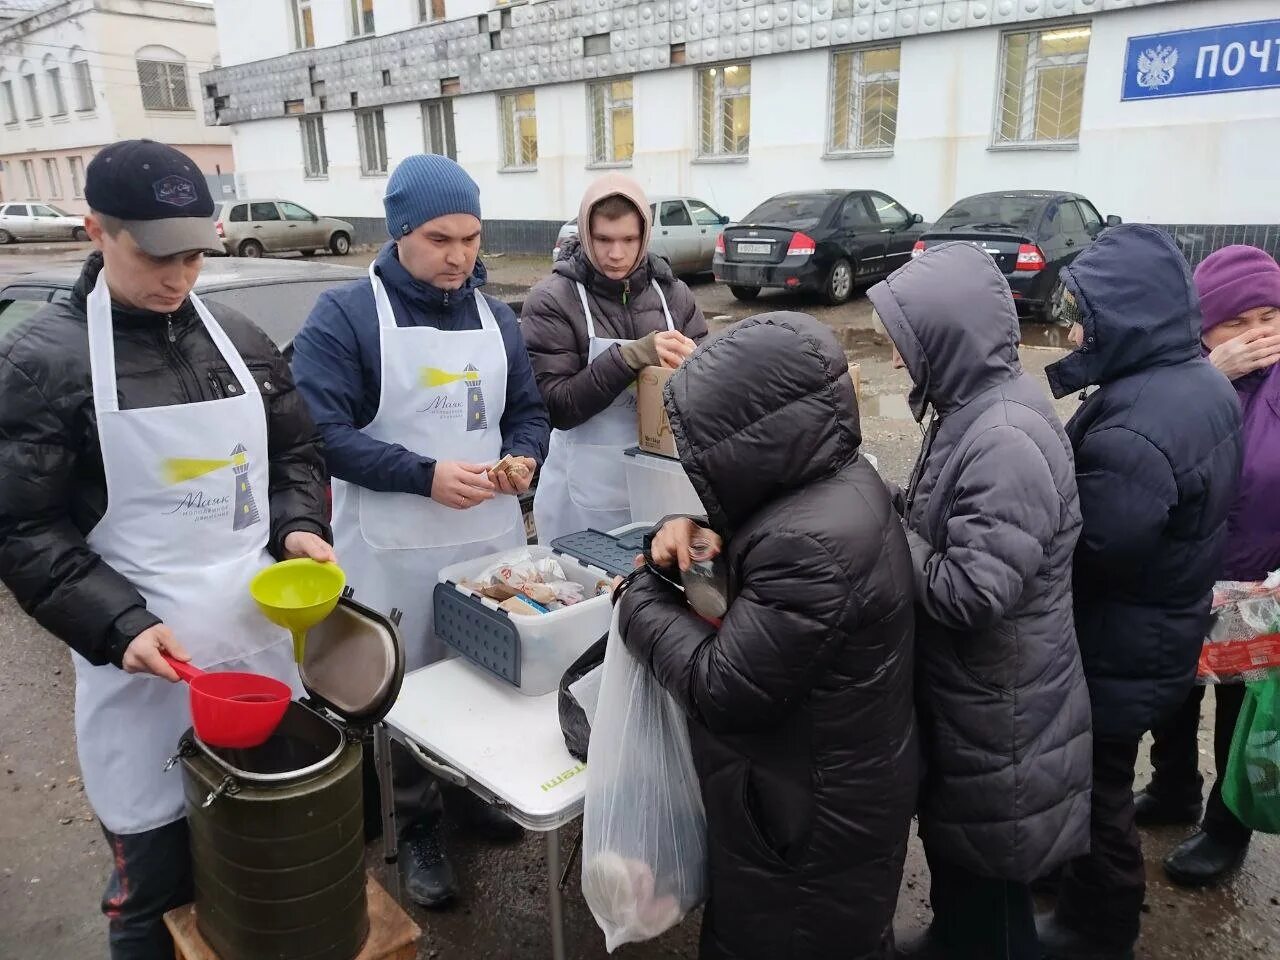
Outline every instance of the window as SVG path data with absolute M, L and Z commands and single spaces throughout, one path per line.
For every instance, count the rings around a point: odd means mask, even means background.
M 631 164 L 634 153 L 633 83 L 630 79 L 592 84 L 588 87 L 591 125 L 592 150 L 591 161 L 593 165 L 610 165 Z
M 883 194 L 871 193 L 868 198 L 876 214 L 878 221 L 881 225 L 899 229 L 906 229 L 912 218 L 910 213 L 898 203 Z
M 702 158 L 745 157 L 749 151 L 750 129 L 750 66 L 745 63 L 727 66 L 707 68 L 699 72 L 699 99 L 700 133 L 699 154 Z
M 146 110 L 167 111 L 191 111 L 185 62 L 137 59 L 137 70 L 143 105 Z
M 84 167 L 83 158 L 76 156 L 67 158 L 74 198 L 83 198 L 84 176 Z
M 363 176 L 378 176 L 387 174 L 388 163 L 383 109 L 375 109 L 356 113 L 357 134 L 361 161 L 361 171 Z
M 507 170 L 527 170 L 536 169 L 538 154 L 535 93 L 531 91 L 505 94 L 500 97 L 501 107 L 503 154 L 503 168 Z
M 52 158 L 44 158 L 45 175 L 48 186 L 48 192 L 47 196 L 53 199 L 61 198 L 62 193 L 60 176 L 56 159 Z
M 77 111 L 86 112 L 95 109 L 96 104 L 89 63 L 86 59 L 76 60 L 72 65 L 77 99 Z
M 246 204 L 240 204 L 232 208 L 229 218 L 229 222 L 238 223 L 248 222 L 248 209 Z
M 1050 219 L 1055 222 L 1058 232 L 1071 236 L 1079 236 L 1085 233 L 1085 227 L 1082 217 L 1076 204 L 1070 201 L 1063 201 L 1056 209 L 1051 208 L 1049 212 Z
M 284 215 L 284 220 L 293 222 L 313 222 L 316 218 L 312 212 L 294 203 L 281 201 L 279 205 L 281 211 Z
M 446 16 L 445 0 L 418 0 L 419 22 L 434 22 L 444 20 Z
M 31 214 L 33 217 L 46 218 L 57 218 L 65 214 L 47 205 L 31 205 Z
M 24 77 L 28 106 L 27 120 L 37 120 L 42 118 L 42 112 L 36 76 L 32 73 L 27 73 Z
M 22 295 L 33 292 L 28 290 L 6 291 L 6 299 L 0 299 L 0 335 L 7 334 L 32 317 L 47 304 L 47 294 L 39 299 L 27 299 Z M 7 299 L 15 294 L 19 296 L 15 299 Z
M 457 154 L 454 121 L 453 101 L 445 99 L 423 103 L 422 109 L 424 140 L 424 148 L 427 153 L 441 155 L 457 160 Z
M 308 178 L 323 178 L 328 176 L 328 159 L 323 116 L 302 117 L 300 124 L 304 158 L 304 175 Z
M 1104 226 L 1101 217 L 1089 202 L 1082 200 L 1078 200 L 1077 205 L 1082 216 L 1086 232 L 1091 236 L 1096 236 Z
M 258 202 L 250 204 L 250 217 L 253 222 L 263 222 L 280 221 L 281 217 L 275 203 L 269 202 Z
M 0 212 L 7 216 L 25 217 L 29 215 L 27 205 L 15 204 L 7 207 L 0 211 Z
M 22 166 L 27 188 L 27 196 L 30 198 L 35 198 L 39 196 L 38 186 L 36 181 L 35 166 L 33 160 L 22 160 Z
M 662 202 L 660 221 L 661 226 L 692 226 L 692 219 L 683 202 L 677 201 Z
M 591 35 L 584 37 L 584 56 L 593 56 L 608 55 L 611 50 L 611 35 L 607 33 Z
M 878 228 L 879 224 L 869 209 L 866 196 L 860 194 L 849 197 L 845 202 L 841 210 L 840 218 L 841 228 L 848 230 L 856 230 L 874 226 Z
M 0 81 L 0 100 L 4 108 L 4 124 L 14 124 L 18 122 L 18 111 L 14 95 L 13 84 L 11 80 Z
M 721 226 L 722 218 L 717 212 L 701 201 L 690 199 L 687 204 L 697 224 L 701 226 Z
M 896 134 L 899 84 L 900 46 L 877 49 L 840 52 L 833 55 L 831 117 L 829 151 L 836 154 L 893 150 Z
M 53 109 L 51 115 L 56 117 L 65 116 L 68 112 L 65 96 L 62 84 L 60 67 L 48 67 L 46 71 L 46 80 Z
M 290 0 L 290 6 L 293 31 L 293 41 L 295 50 L 308 49 L 315 47 L 314 19 L 312 8 L 312 0 Z
M 350 21 L 352 36 L 356 38 L 373 35 L 375 31 L 374 18 L 374 5 L 373 0 L 349 0 Z
M 1077 143 L 1080 130 L 1084 83 L 1091 28 L 1086 24 L 1032 32 L 1009 33 L 1003 37 L 1003 54 L 994 144 Z

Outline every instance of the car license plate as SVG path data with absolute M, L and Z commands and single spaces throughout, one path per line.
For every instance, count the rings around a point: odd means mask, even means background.
M 737 252 L 741 254 L 769 254 L 772 249 L 771 244 L 765 243 L 737 243 L 736 248 Z

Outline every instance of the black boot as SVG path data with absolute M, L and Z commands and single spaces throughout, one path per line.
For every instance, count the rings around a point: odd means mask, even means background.
M 399 844 L 399 861 L 407 895 L 414 903 L 427 908 L 439 908 L 453 900 L 457 893 L 455 875 L 445 850 L 442 824 L 438 820 L 432 825 L 417 824 L 404 832 Z
M 1140 826 L 1199 825 L 1202 816 L 1203 804 L 1199 796 L 1179 802 L 1172 801 L 1155 793 L 1149 787 L 1134 794 L 1135 820 Z
M 1035 919 L 1044 960 L 1134 960 L 1133 944 L 1123 948 L 1098 944 L 1084 934 L 1065 925 L 1053 914 L 1042 914 Z
M 1247 853 L 1248 843 L 1242 846 L 1223 842 L 1202 831 L 1198 831 L 1171 852 L 1162 863 L 1169 878 L 1179 885 L 1190 887 L 1214 886 L 1220 883 L 1240 867 Z

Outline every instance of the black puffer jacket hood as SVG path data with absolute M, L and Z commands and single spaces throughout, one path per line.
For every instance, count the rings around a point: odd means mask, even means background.
M 690 715 L 690 737 L 707 816 L 711 900 L 702 932 L 701 960 L 881 960 L 886 957 L 909 825 L 918 790 L 918 751 L 911 693 L 913 612 L 910 562 L 904 532 L 881 479 L 859 452 L 858 415 L 846 360 L 829 328 L 804 314 L 778 313 L 747 320 L 704 345 L 671 377 L 666 402 L 683 462 L 725 540 L 731 604 L 718 630 L 692 613 L 668 582 L 646 570 L 636 575 L 619 602 L 624 641 Z
M 738 338 L 712 338 L 698 356 L 696 367 L 683 367 L 672 376 L 665 389 L 664 401 L 682 462 L 703 503 L 712 527 L 726 538 L 761 506 L 790 491 L 837 472 L 857 456 L 861 436 L 848 361 L 827 328 L 806 315 L 785 312 L 762 315 L 742 322 L 737 328 L 739 336 L 750 333 L 752 352 L 743 351 Z M 719 396 L 738 398 L 738 404 L 716 403 Z M 772 389 L 759 389 L 766 382 Z
M 1105 384 L 1142 369 L 1184 363 L 1201 355 L 1200 340 L 1201 321 L 1197 295 L 1187 262 L 1167 233 L 1148 225 L 1132 224 L 1108 229 L 1071 264 L 1061 270 L 1060 279 L 1078 302 L 1085 345 L 1045 369 L 1054 397 L 1062 397 L 1089 386 Z

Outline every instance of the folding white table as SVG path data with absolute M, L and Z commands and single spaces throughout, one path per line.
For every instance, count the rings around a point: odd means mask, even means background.
M 560 883 L 560 828 L 582 814 L 587 769 L 568 754 L 559 722 L 556 692 L 530 698 L 463 659 L 450 659 L 407 674 L 396 703 L 377 731 L 376 749 L 383 807 L 384 853 L 388 864 L 396 860 L 396 833 L 392 800 L 389 740 L 400 742 L 427 770 L 449 782 L 465 787 L 527 829 L 545 834 L 552 952 L 553 960 L 565 960 L 565 944 Z

